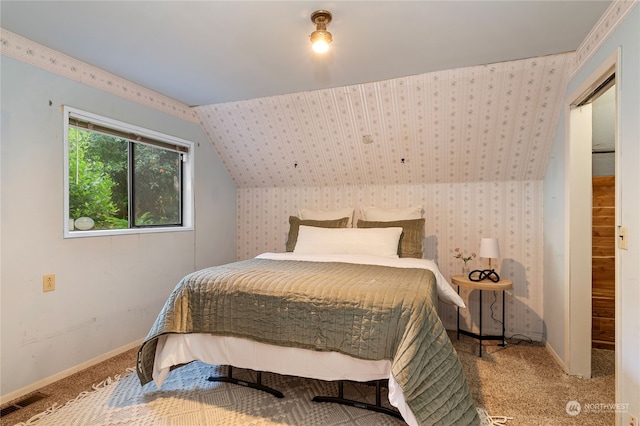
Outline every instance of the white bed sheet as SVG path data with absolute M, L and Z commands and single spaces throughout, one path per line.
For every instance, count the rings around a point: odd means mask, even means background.
M 296 348 L 289 348 L 270 345 L 240 338 L 196 333 L 191 334 L 167 334 L 159 337 L 155 357 L 153 376 L 154 382 L 159 389 L 173 366 L 197 360 L 214 365 L 231 365 L 235 367 L 324 380 L 350 380 L 362 382 L 381 379 L 389 379 L 389 389 L 388 396 L 390 404 L 398 409 L 407 425 L 418 426 L 417 420 L 406 403 L 402 390 L 391 373 L 391 360 L 381 360 L 373 361 L 360 359 L 336 352 L 322 352 Z

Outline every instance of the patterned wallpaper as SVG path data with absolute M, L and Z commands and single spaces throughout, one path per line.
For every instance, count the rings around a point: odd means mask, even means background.
M 238 259 L 247 259 L 265 251 L 284 252 L 289 215 L 296 215 L 299 208 L 334 209 L 351 206 L 357 209 L 371 205 L 384 208 L 423 206 L 426 220 L 425 257 L 435 259 L 446 276 L 461 273 L 461 262 L 453 257 L 455 247 L 477 252 L 481 236 L 499 238 L 501 245 L 500 275 L 514 280 L 514 290 L 507 295 L 507 335 L 520 334 L 539 341 L 542 336 L 542 179 L 574 54 L 564 54 L 468 68 L 451 70 L 353 86 L 223 104 L 198 107 L 196 112 L 238 187 Z M 483 332 L 498 333 L 501 324 L 491 319 L 492 294 L 483 299 Z M 477 294 L 463 291 L 463 298 L 471 297 L 470 310 L 462 310 L 463 318 L 477 330 Z M 456 310 L 442 302 L 439 311 L 447 329 L 456 329 Z M 365 145 L 361 138 L 369 134 L 374 142 Z M 500 318 L 499 302 L 493 316 Z
M 562 103 L 564 90 L 574 55 L 570 53 L 430 73 L 345 87 L 205 106 L 195 108 L 204 128 L 238 187 L 284 187 L 405 184 L 492 181 L 513 181 L 542 179 Z M 362 143 L 365 136 L 371 136 L 372 144 Z
M 390 208 L 423 206 L 425 221 L 425 258 L 435 259 L 446 277 L 461 273 L 462 261 L 453 258 L 455 248 L 477 252 L 481 237 L 494 237 L 499 239 L 502 258 L 496 269 L 502 276 L 514 280 L 514 290 L 507 295 L 507 335 L 519 333 L 540 341 L 542 333 L 542 181 L 510 181 L 506 182 L 479 182 L 403 185 L 384 185 L 327 187 L 243 188 L 238 190 L 238 259 L 247 259 L 264 252 L 284 252 L 290 214 L 295 216 L 300 208 L 327 210 L 349 207 L 356 208 L 354 221 L 360 217 L 360 208 L 371 206 Z M 483 331 L 498 332 L 500 325 L 491 319 L 489 307 L 494 298 L 490 292 L 484 299 Z M 440 313 L 447 328 L 455 329 L 456 311 L 449 305 L 441 304 Z M 474 318 L 473 324 L 477 327 L 477 292 L 473 292 L 470 312 Z M 476 259 L 470 265 L 473 269 L 487 266 L 485 260 Z M 500 318 L 499 302 L 494 308 L 496 317 Z M 469 311 L 462 310 L 463 317 L 469 318 Z M 463 290 L 463 299 L 467 299 L 467 293 Z
M 622 21 L 631 10 L 640 4 L 639 0 L 615 0 L 606 11 L 596 24 L 581 44 L 576 50 L 575 63 L 571 72 L 572 76 L 579 71 L 584 63 L 586 63 L 593 53 L 598 50 L 600 45 L 616 27 L 618 23 Z

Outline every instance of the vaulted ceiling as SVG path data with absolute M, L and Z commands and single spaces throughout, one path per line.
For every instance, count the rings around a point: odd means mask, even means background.
M 566 83 L 573 66 L 573 53 L 612 2 L 608 1 L 405 1 L 335 2 L 154 1 L 140 2 L 76 1 L 1 1 L 1 28 L 194 108 L 195 113 L 238 187 L 326 186 L 542 179 Z M 323 57 L 312 56 L 307 35 L 314 29 L 308 15 L 319 8 L 329 9 L 335 16 L 329 27 L 335 37 L 331 52 Z
M 567 76 L 573 62 L 571 53 L 424 74 L 372 83 L 200 107 L 195 111 L 239 187 L 328 186 L 383 184 L 408 184 L 476 181 L 535 180 L 542 179 L 562 100 Z

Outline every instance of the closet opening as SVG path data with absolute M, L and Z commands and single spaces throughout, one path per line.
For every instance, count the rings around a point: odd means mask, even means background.
M 619 315 L 616 298 L 617 278 L 617 227 L 619 211 L 618 203 L 619 185 L 616 181 L 618 159 L 617 131 L 618 125 L 616 76 L 619 59 L 617 50 L 569 97 L 570 102 L 567 106 L 568 121 L 567 176 L 567 256 L 566 338 L 565 343 L 567 373 L 587 378 L 592 377 L 592 365 L 601 365 L 603 361 L 615 368 L 617 358 L 615 354 L 617 321 Z

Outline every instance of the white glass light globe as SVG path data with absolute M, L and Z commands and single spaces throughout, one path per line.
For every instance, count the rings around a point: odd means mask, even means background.
M 329 50 L 329 45 L 326 41 L 322 40 L 319 40 L 314 43 L 313 43 L 312 47 L 315 52 L 320 54 L 325 53 Z

